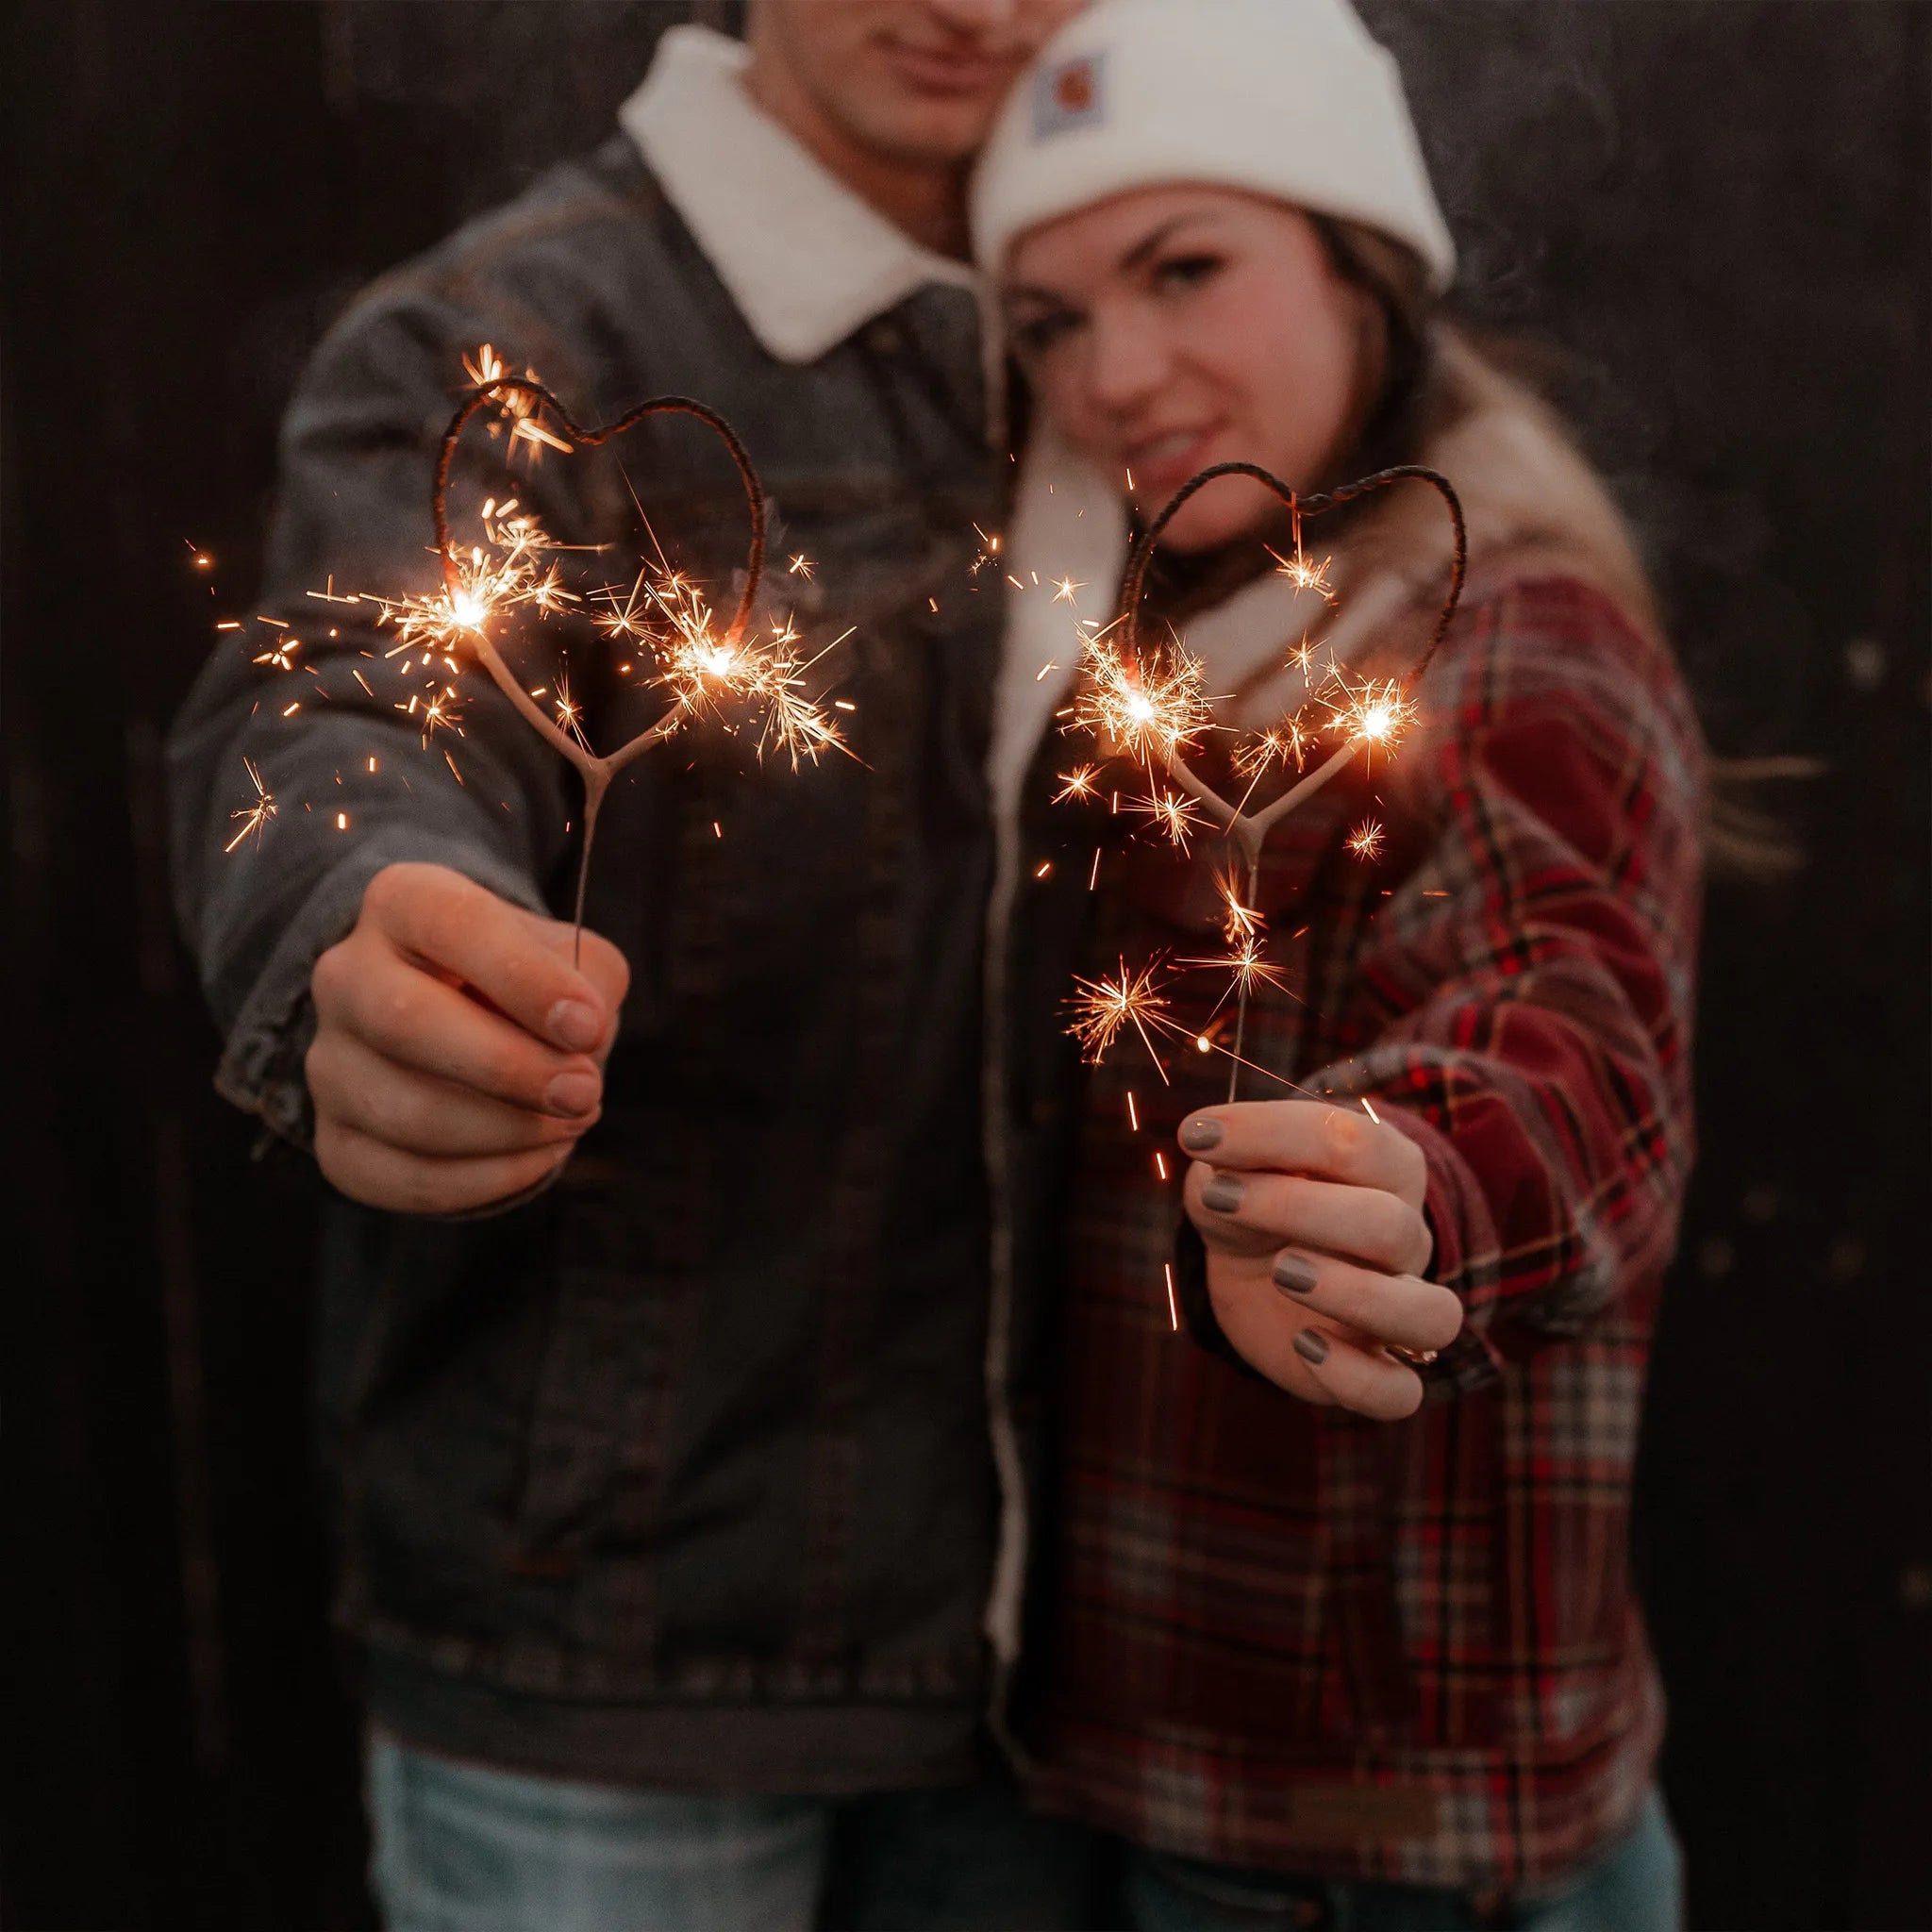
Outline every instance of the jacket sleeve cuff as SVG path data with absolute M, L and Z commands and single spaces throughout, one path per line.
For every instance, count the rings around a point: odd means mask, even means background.
M 1435 1244 L 1425 1277 L 1451 1290 L 1464 1305 L 1464 1325 L 1454 1341 L 1420 1372 L 1427 1397 L 1438 1398 L 1483 1388 L 1497 1380 L 1505 1360 L 1488 1333 L 1496 1304 L 1498 1241 L 1489 1204 L 1472 1169 L 1447 1136 L 1413 1109 L 1385 1103 L 1380 1118 L 1414 1141 L 1424 1156 L 1427 1174 L 1424 1209 Z
M 317 1024 L 309 989 L 315 960 L 354 927 L 366 886 L 379 870 L 405 859 L 445 865 L 512 903 L 543 916 L 548 910 L 534 883 L 514 864 L 476 846 L 423 837 L 394 841 L 375 840 L 323 875 L 286 925 L 228 1031 L 214 1082 L 217 1091 L 234 1106 L 261 1119 L 272 1133 L 306 1150 L 313 1145 L 313 1114 L 303 1064 Z

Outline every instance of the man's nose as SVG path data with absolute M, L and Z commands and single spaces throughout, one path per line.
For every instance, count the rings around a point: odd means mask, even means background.
M 1005 32 L 1013 26 L 1024 9 L 1024 0 L 924 0 L 927 13 L 954 33 L 977 37 Z

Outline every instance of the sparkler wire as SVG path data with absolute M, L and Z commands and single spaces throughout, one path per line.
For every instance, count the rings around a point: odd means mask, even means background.
M 556 413 L 564 434 L 575 443 L 595 448 L 655 415 L 682 414 L 706 424 L 724 445 L 744 489 L 750 518 L 750 543 L 745 585 L 723 641 L 727 648 L 739 643 L 753 616 L 764 566 L 768 525 L 763 491 L 746 448 L 729 423 L 714 409 L 692 398 L 669 393 L 644 401 L 606 425 L 587 429 L 575 423 L 549 389 L 530 378 L 501 377 L 470 390 L 443 433 L 435 472 L 431 508 L 446 592 L 453 604 L 462 591 L 462 568 L 450 540 L 446 500 L 455 454 L 464 428 L 481 409 L 512 394 Z M 565 732 L 530 698 L 480 624 L 470 634 L 479 661 L 522 716 L 581 774 L 585 793 L 583 836 L 575 895 L 574 959 L 579 964 L 590 856 L 600 808 L 613 777 L 633 758 L 671 735 L 679 721 L 676 708 L 609 754 L 598 755 Z

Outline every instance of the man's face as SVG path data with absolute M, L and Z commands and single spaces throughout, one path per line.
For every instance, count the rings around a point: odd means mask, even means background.
M 848 139 L 884 158 L 925 165 L 964 162 L 976 151 L 1014 78 L 1062 22 L 1080 10 L 1086 0 L 757 0 L 751 25 L 754 43 L 766 40 L 816 108 Z

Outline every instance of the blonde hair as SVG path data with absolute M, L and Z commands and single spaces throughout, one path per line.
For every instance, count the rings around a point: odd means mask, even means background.
M 1444 317 L 1425 266 L 1412 249 L 1375 229 L 1321 215 L 1314 219 L 1339 273 L 1377 298 L 1386 325 L 1379 392 L 1366 411 L 1346 459 L 1351 472 L 1422 458 L 1463 419 L 1507 389 L 1540 420 L 1593 484 L 1589 550 L 1596 576 L 1668 647 L 1668 635 L 1657 617 L 1654 587 L 1627 525 L 1584 457 L 1569 425 L 1542 391 L 1534 350 L 1505 337 L 1478 341 Z M 1708 784 L 1703 845 L 1711 874 L 1767 883 L 1802 867 L 1805 854 L 1765 795 L 1772 784 L 1816 777 L 1824 768 L 1820 760 L 1795 757 L 1732 758 L 1712 755 L 1707 759 Z

